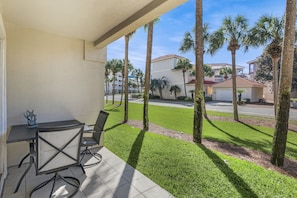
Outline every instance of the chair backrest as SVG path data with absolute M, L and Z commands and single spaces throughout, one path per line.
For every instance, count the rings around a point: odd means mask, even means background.
M 47 173 L 51 173 L 66 169 L 67 168 L 74 165 L 79 165 L 80 161 L 80 145 L 82 137 L 83 130 L 84 124 L 78 124 L 73 126 L 61 127 L 43 128 L 39 128 L 36 133 L 36 150 L 37 154 L 36 163 L 36 175 Z
M 99 144 L 101 133 L 103 132 L 105 124 L 109 115 L 110 114 L 106 112 L 101 110 L 99 114 L 96 122 L 94 127 L 94 131 L 97 133 L 93 133 L 93 137 Z

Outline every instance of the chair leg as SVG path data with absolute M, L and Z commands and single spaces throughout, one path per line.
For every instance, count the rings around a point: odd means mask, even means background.
M 89 164 L 84 164 L 81 166 L 86 167 L 91 167 L 96 165 L 100 163 L 101 163 L 102 159 L 102 155 L 101 155 L 97 153 L 93 153 L 90 149 L 89 150 L 87 146 L 86 149 L 82 151 L 81 156 L 82 156 L 80 162 L 82 165 L 82 161 L 85 156 L 86 155 L 88 154 L 93 156 L 98 162 L 93 163 Z
M 19 169 L 23 163 L 23 162 L 26 158 L 30 156 L 30 153 L 29 153 L 23 157 L 18 166 Z
M 33 193 L 43 187 L 48 184 L 52 181 L 53 181 L 53 186 L 52 184 L 51 192 L 49 196 L 49 198 L 51 198 L 54 191 L 55 185 L 57 180 L 60 179 L 64 181 L 66 183 L 70 185 L 76 189 L 69 195 L 66 197 L 73 197 L 78 191 L 80 186 L 80 182 L 77 178 L 71 177 L 68 176 L 64 177 L 57 173 L 55 173 L 55 175 L 53 177 L 46 181 L 40 184 L 33 189 L 30 193 L 30 197 L 31 197 Z M 73 182 L 70 181 L 72 180 Z

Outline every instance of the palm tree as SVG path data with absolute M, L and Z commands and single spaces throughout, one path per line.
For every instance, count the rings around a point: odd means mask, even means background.
M 180 92 L 182 90 L 176 85 L 172 85 L 174 86 L 171 86 L 169 91 L 172 93 L 173 91 L 174 93 L 175 99 L 177 99 L 177 92 Z
M 113 82 L 112 97 L 112 104 L 114 104 L 115 87 L 116 75 L 117 73 L 122 71 L 122 69 L 123 65 L 122 60 L 118 59 L 112 59 L 110 62 L 110 71 L 112 72 L 113 78 Z
M 125 87 L 124 91 L 125 93 L 125 97 L 124 114 L 124 118 L 123 122 L 126 123 L 128 120 L 128 88 L 128 75 L 129 71 L 128 67 L 129 59 L 128 53 L 129 45 L 129 41 L 132 36 L 136 32 L 134 31 L 126 35 L 125 36 L 125 59 L 124 64 L 125 62 L 124 70 L 124 74 L 123 78 L 125 79 Z
M 249 32 L 249 39 L 250 45 L 256 46 L 265 45 L 266 45 L 266 49 L 265 50 L 272 60 L 273 70 L 273 80 L 274 100 L 274 105 L 275 115 L 276 115 L 278 91 L 278 62 L 280 58 L 282 50 L 282 43 L 284 31 L 284 22 L 283 18 L 274 17 L 265 15 L 261 17 L 260 18 L 256 24 Z
M 158 90 L 159 90 L 160 98 L 161 99 L 163 99 L 162 91 L 164 88 L 168 86 L 169 82 L 165 76 L 162 77 L 158 79 L 156 79 L 156 81 L 155 85 Z
M 228 78 L 228 74 L 232 74 L 232 69 L 229 67 L 224 67 L 220 69 L 219 72 L 220 75 L 224 75 L 224 79 L 227 80 Z
M 196 49 L 195 45 L 195 41 L 193 37 L 189 31 L 187 31 L 184 35 L 184 36 L 183 40 L 179 49 L 182 53 L 186 53 L 191 51 L 195 53 L 195 49 Z M 203 23 L 203 37 L 204 43 L 208 42 L 209 38 L 210 35 L 208 31 L 209 27 L 209 25 L 205 23 L 204 25 Z M 195 29 L 194 27 L 193 32 L 195 35 Z
M 285 155 L 287 137 L 288 129 L 288 124 L 290 105 L 290 98 L 292 78 L 293 67 L 292 66 L 294 62 L 294 55 L 296 16 L 296 0 L 287 0 L 285 20 L 285 25 L 282 56 L 281 63 L 281 71 L 279 91 L 277 110 L 277 120 L 275 126 L 272 149 L 271 163 L 277 166 L 283 166 Z
M 178 59 L 178 61 L 174 69 L 182 70 L 183 78 L 184 88 L 185 96 L 187 97 L 186 85 L 185 78 L 185 74 L 188 70 L 192 69 L 193 66 L 192 65 L 190 62 L 190 60 L 185 58 L 180 58 L 182 59 Z
M 238 115 L 237 103 L 236 88 L 236 52 L 240 47 L 240 45 L 244 45 L 245 52 L 246 52 L 248 48 L 247 42 L 248 27 L 247 20 L 245 17 L 238 15 L 234 20 L 230 17 L 226 17 L 224 18 L 222 26 L 210 36 L 209 43 L 209 51 L 212 56 L 215 52 L 222 47 L 225 42 L 229 43 L 227 48 L 230 52 L 231 50 L 232 60 L 232 86 L 233 102 L 234 116 L 234 120 L 238 121 L 239 120 Z
M 157 79 L 152 79 L 151 78 L 150 83 L 149 87 L 150 86 L 149 88 L 151 92 L 152 96 L 154 96 L 154 91 L 156 90 L 157 86 Z
M 135 69 L 132 71 L 132 75 L 135 77 L 137 84 L 138 92 L 140 92 L 139 89 L 139 81 L 141 76 L 143 76 L 143 72 L 139 69 Z
M 152 47 L 153 37 L 153 29 L 154 23 L 155 23 L 160 19 L 158 18 L 150 22 L 143 27 L 146 29 L 148 29 L 147 46 L 146 61 L 145 76 L 145 80 L 144 85 L 145 83 L 144 94 L 144 101 L 143 120 L 143 129 L 144 131 L 148 131 L 149 127 L 148 107 L 149 94 L 150 84 L 151 66 Z
M 140 88 L 140 93 L 142 93 L 143 81 L 145 80 L 143 79 L 144 75 L 143 73 L 140 69 L 141 72 L 139 74 Z
M 212 69 L 209 65 L 205 64 L 203 64 L 204 76 L 211 77 L 215 75 L 214 71 Z
M 195 37 L 195 43 L 196 47 L 195 54 L 195 63 L 196 73 L 195 88 L 194 109 L 193 131 L 193 142 L 201 144 L 202 140 L 203 117 L 204 99 L 203 89 L 204 81 L 203 60 L 204 48 L 203 33 L 202 4 L 202 0 L 196 0 L 196 20 L 195 28 L 196 26 Z
M 106 105 L 108 102 L 109 86 L 110 78 L 109 80 L 110 70 L 110 66 L 111 68 L 110 63 L 111 65 L 110 61 L 107 61 L 105 65 L 105 85 L 106 89 L 105 87 L 106 93 L 105 91 L 106 99 Z

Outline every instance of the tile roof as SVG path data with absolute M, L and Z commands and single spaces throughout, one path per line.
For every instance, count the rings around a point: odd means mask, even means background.
M 216 84 L 216 82 L 207 80 L 204 80 L 204 84 L 210 84 L 208 85 L 212 84 Z M 195 79 L 193 79 L 187 83 L 185 84 L 195 84 Z
M 239 76 L 237 76 L 236 79 L 236 86 L 239 88 L 246 88 L 257 87 L 261 88 L 265 87 L 265 85 L 258 83 L 257 82 L 246 79 Z M 219 88 L 228 88 L 232 87 L 232 78 L 231 78 L 227 80 L 216 84 L 214 85 L 212 86 L 216 88 L 217 88 L 221 87 Z

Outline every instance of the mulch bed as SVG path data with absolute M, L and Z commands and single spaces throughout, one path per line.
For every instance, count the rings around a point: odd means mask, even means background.
M 297 178 L 297 160 L 290 159 L 286 158 L 283 167 L 278 167 L 274 166 L 270 163 L 270 159 L 271 155 L 269 154 L 258 151 L 229 144 L 210 140 L 203 139 L 202 143 L 206 148 L 217 151 L 224 154 L 246 160 L 261 166 L 269 170 L 273 170 L 292 177 Z M 173 138 L 179 139 L 193 143 L 193 139 L 192 135 L 186 134 L 185 133 L 172 130 L 164 128 L 160 126 L 150 123 L 149 126 L 149 131 L 155 133 L 167 136 Z M 267 120 L 257 120 L 249 119 L 243 118 L 245 119 L 240 119 L 242 123 L 249 125 L 266 126 L 274 129 L 274 122 Z M 143 125 L 142 121 L 131 120 L 127 124 L 134 127 L 141 129 Z M 221 117 L 209 116 L 209 120 L 221 120 L 233 122 L 235 121 L 231 118 Z M 289 128 L 293 131 L 297 131 L 297 125 L 290 125 Z

